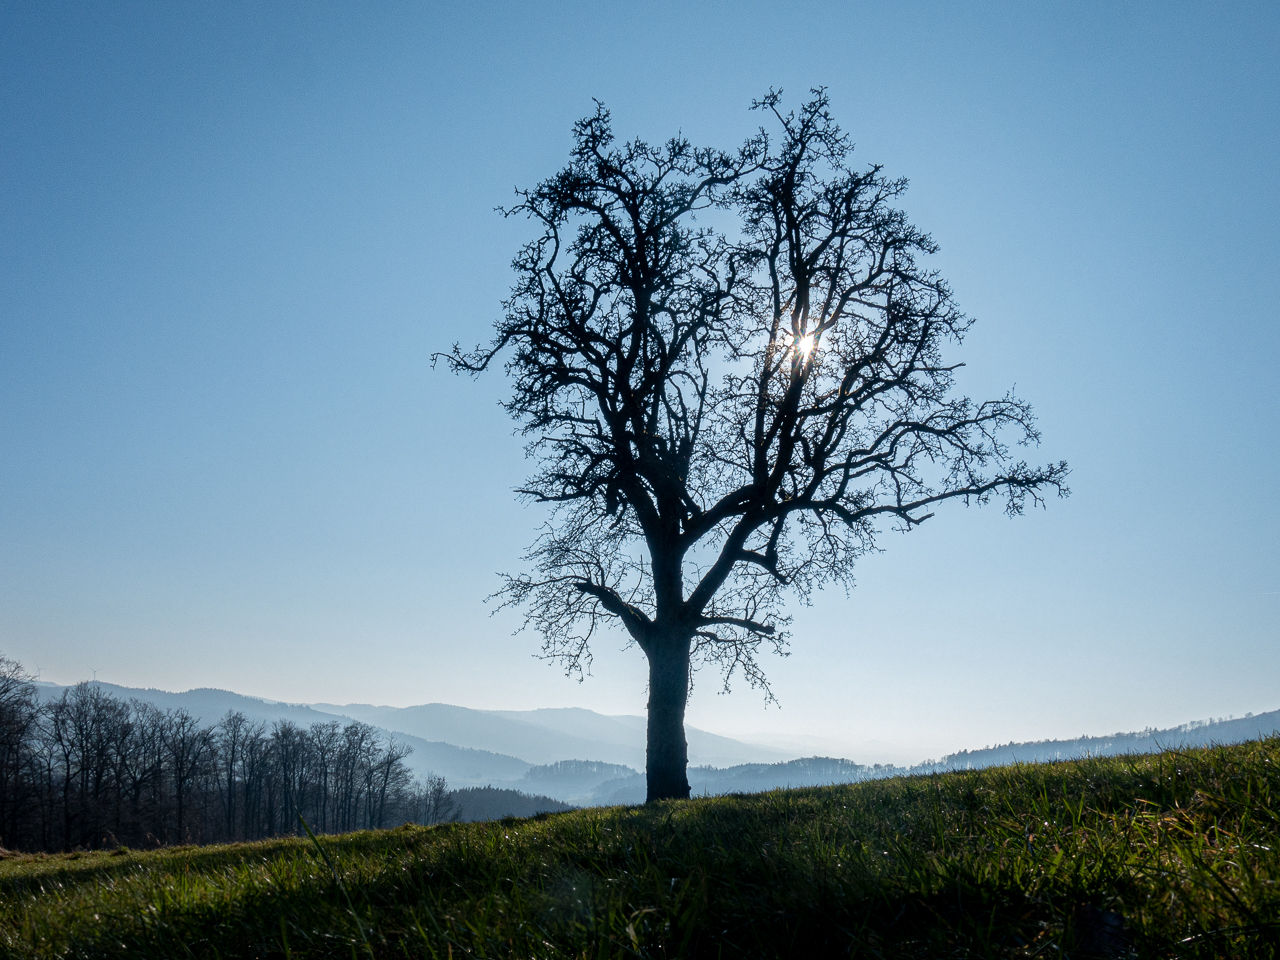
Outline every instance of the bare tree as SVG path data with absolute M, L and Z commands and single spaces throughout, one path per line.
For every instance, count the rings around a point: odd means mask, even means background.
M 449 791 L 444 777 L 428 773 L 426 780 L 415 783 L 408 794 L 410 802 L 409 819 L 415 822 L 428 825 L 454 821 L 458 819 L 460 811 L 457 802 Z
M 57 751 L 62 811 L 62 847 L 96 846 L 102 839 L 109 807 L 115 807 L 116 786 L 114 779 L 119 767 L 117 756 L 129 732 L 128 707 L 105 692 L 96 684 L 82 682 L 68 690 L 48 707 L 49 729 Z M 117 808 L 116 827 L 119 820 Z
M 396 741 L 393 734 L 374 756 L 370 771 L 371 775 L 368 804 L 367 827 L 380 829 L 386 825 L 388 814 L 388 801 L 398 794 L 402 794 L 411 786 L 412 778 L 403 762 L 412 752 L 413 747 Z
M 129 702 L 132 735 L 125 749 L 118 758 L 118 782 L 137 824 L 135 834 L 154 842 L 165 836 L 168 808 L 166 793 L 167 745 L 168 720 L 164 712 L 151 703 L 134 699 Z
M 215 761 L 218 769 L 218 791 L 221 798 L 225 836 L 232 838 L 236 836 L 239 795 L 237 776 L 243 765 L 246 742 L 255 732 L 253 726 L 242 712 L 229 710 L 214 728 Z
M 19 664 L 0 656 L 0 841 L 6 849 L 45 850 L 254 839 L 296 831 L 298 812 L 327 832 L 449 819 L 454 805 L 443 778 L 428 775 L 425 782 L 415 781 L 404 762 L 411 748 L 365 724 L 318 723 L 305 730 L 283 720 L 270 728 L 231 711 L 211 728 L 184 710 L 164 711 L 142 700 L 120 701 L 92 682 L 81 683 L 41 707 L 35 686 Z
M 373 769 L 379 747 L 379 738 L 373 727 L 357 721 L 344 726 L 335 765 L 335 830 L 354 830 L 366 825 L 361 813 L 368 810 L 369 794 L 373 779 Z
M 208 763 L 213 745 L 212 731 L 200 724 L 200 718 L 192 716 L 187 710 L 180 708 L 166 714 L 165 751 L 173 788 L 175 823 L 175 838 L 178 843 L 192 842 L 190 825 L 188 817 L 194 786 L 200 778 L 203 767 Z
M 297 813 L 305 806 L 311 755 L 311 744 L 305 730 L 287 720 L 276 720 L 272 727 L 271 740 L 277 776 L 280 784 L 281 820 L 291 831 L 300 832 L 297 822 Z
M 970 327 L 943 279 L 920 262 L 936 245 L 893 206 L 906 182 L 850 165 L 852 146 L 831 118 L 823 91 L 794 113 L 783 113 L 776 92 L 755 104 L 773 123 L 733 153 L 694 147 L 687 141 L 616 143 L 605 108 L 576 124 L 570 163 L 505 212 L 530 217 L 540 232 L 513 260 L 517 279 L 490 347 L 442 355 L 455 371 L 480 373 L 502 354 L 514 386 L 505 408 L 520 422 L 539 468 L 519 492 L 554 509 L 527 557 L 531 571 L 506 578 L 503 594 L 544 637 L 544 654 L 579 672 L 590 663 L 589 640 L 605 624 L 621 624 L 649 662 L 647 782 L 650 800 L 689 795 L 684 717 L 694 664 L 708 660 L 768 691 L 757 656 L 762 643 L 780 651 L 786 642 L 786 594 L 805 600 L 825 581 L 851 585 L 854 562 L 873 547 L 885 523 L 911 530 L 946 499 L 982 504 L 999 495 L 1012 515 L 1051 490 L 1065 494 L 1066 463 L 1032 466 L 1011 456 L 1011 445 L 1038 441 L 1031 408 L 1013 395 L 980 403 L 952 395 L 955 364 L 942 356 Z
M 32 763 L 35 729 L 39 713 L 33 679 L 16 661 L 0 656 L 0 849 L 12 845 L 20 829 L 20 816 L 34 789 L 29 767 Z
M 333 782 L 335 772 L 334 768 L 342 740 L 337 720 L 326 723 L 314 723 L 309 731 L 315 763 L 314 772 L 318 794 L 316 798 L 316 807 L 318 815 L 318 832 L 328 832 L 329 828 Z

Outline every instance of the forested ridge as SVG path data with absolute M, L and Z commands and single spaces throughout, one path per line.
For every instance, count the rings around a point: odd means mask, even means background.
M 282 719 L 268 725 L 233 711 L 211 723 L 181 708 L 164 710 L 139 699 L 122 700 L 87 682 L 67 689 L 58 698 L 42 703 L 30 678 L 18 663 L 0 656 L 0 845 L 9 850 L 44 851 L 253 840 L 301 832 L 299 813 L 318 834 L 387 827 L 409 822 L 431 824 L 451 817 L 455 807 L 443 777 L 414 778 L 403 761 L 412 749 L 364 722 L 323 722 L 304 727 Z

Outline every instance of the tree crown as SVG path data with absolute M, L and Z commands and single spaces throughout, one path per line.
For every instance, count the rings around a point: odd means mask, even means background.
M 804 598 L 824 581 L 850 584 L 854 562 L 872 548 L 885 519 L 912 529 L 946 499 L 982 504 L 999 495 L 1011 515 L 1053 490 L 1065 495 L 1066 463 L 1033 466 L 1010 455 L 1013 446 L 1038 442 L 1032 408 L 1012 394 L 983 403 L 952 395 L 956 365 L 943 359 L 943 347 L 960 342 L 969 325 L 943 278 L 920 262 L 937 247 L 893 205 L 907 182 L 850 165 L 852 145 L 830 116 L 827 96 L 819 89 L 799 111 L 783 113 L 775 91 L 753 105 L 773 121 L 733 153 L 694 147 L 679 137 L 658 148 L 639 141 L 617 144 L 605 108 L 578 123 L 569 165 L 528 192 L 506 214 L 528 216 L 540 230 L 512 262 L 517 279 L 490 347 L 444 355 L 454 370 L 480 372 L 503 353 L 514 391 L 505 406 L 521 425 L 538 468 L 519 492 L 554 509 L 527 557 L 532 571 L 506 578 L 504 599 L 527 606 L 529 624 L 543 633 L 545 653 L 579 670 L 589 661 L 591 636 L 604 623 L 619 620 L 647 654 L 666 642 L 691 642 L 695 653 L 764 685 L 756 654 L 765 641 L 780 651 L 785 642 L 784 592 Z

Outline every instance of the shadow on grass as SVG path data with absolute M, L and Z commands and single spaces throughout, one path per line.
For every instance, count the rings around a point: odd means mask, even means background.
M 307 839 L 84 857 L 7 860 L 0 864 L 0 952 L 11 957 L 350 957 L 354 951 L 379 957 L 803 957 L 852 955 L 898 957 L 1275 957 L 1280 898 L 1280 738 L 1255 743 L 1175 753 L 1033 765 L 628 808 L 592 809 L 522 820 L 361 833 L 325 838 L 322 852 Z

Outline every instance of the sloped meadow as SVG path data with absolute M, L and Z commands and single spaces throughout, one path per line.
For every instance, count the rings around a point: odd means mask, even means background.
M 834 956 L 909 957 L 1275 957 L 1280 936 L 1280 737 L 1235 746 L 879 780 L 850 785 L 578 811 L 531 818 L 219 846 L 7 857 L 0 865 L 0 955 L 16 957 L 792 957 Z

